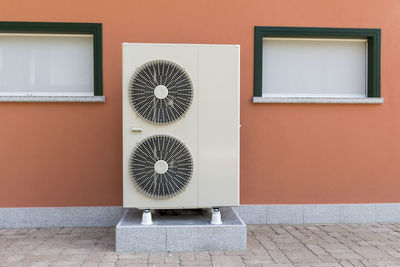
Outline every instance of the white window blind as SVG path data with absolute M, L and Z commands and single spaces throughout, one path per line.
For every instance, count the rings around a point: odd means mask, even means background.
M 0 33 L 0 95 L 24 95 L 53 96 L 94 96 L 94 70 L 93 35 L 67 34 L 18 34 Z
M 367 89 L 367 39 L 327 39 L 305 38 L 263 38 L 262 91 L 263 97 L 344 97 L 355 98 L 353 97 L 365 98 Z

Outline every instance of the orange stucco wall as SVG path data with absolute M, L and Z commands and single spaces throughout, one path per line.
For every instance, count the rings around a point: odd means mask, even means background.
M 153 0 L 149 1 L 129 0 L 108 1 L 104 0 L 67 0 L 63 1 L 45 0 L 0 0 L 0 21 L 97 22 L 103 23 L 103 70 L 105 103 L 0 103 L 0 207 L 47 206 L 122 205 L 121 46 L 121 42 L 215 43 L 241 44 L 241 204 L 400 202 L 400 46 L 400 1 L 396 0 L 248 0 L 181 0 Z M 382 28 L 382 92 L 386 103 L 379 105 L 293 104 L 253 104 L 253 29 L 255 25 L 262 26 L 351 27 Z

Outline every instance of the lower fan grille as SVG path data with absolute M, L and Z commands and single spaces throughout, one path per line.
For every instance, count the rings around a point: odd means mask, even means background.
M 193 163 L 191 154 L 187 147 L 180 141 L 172 136 L 162 135 L 156 135 L 144 139 L 134 150 L 131 155 L 129 167 L 130 176 L 137 189 L 149 197 L 157 199 L 163 199 L 172 197 L 182 192 L 188 184 L 191 178 L 193 169 Z

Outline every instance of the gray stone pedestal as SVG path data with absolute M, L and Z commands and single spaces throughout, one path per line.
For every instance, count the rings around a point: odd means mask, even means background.
M 147 226 L 141 225 L 141 221 L 142 211 L 134 209 L 127 210 L 116 226 L 116 252 L 132 252 L 147 251 L 156 252 L 179 251 L 199 251 L 222 250 L 242 250 L 246 249 L 247 238 L 246 225 L 232 208 L 222 208 L 221 211 L 223 225 L 210 225 L 211 214 L 185 215 L 171 216 L 173 215 L 159 215 L 153 214 L 153 225 Z

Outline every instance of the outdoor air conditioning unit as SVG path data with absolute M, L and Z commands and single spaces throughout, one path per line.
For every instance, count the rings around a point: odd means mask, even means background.
M 201 208 L 239 205 L 239 80 L 239 61 L 240 47 L 236 45 L 151 44 L 123 43 L 123 206 L 127 208 L 152 209 L 168 209 Z

